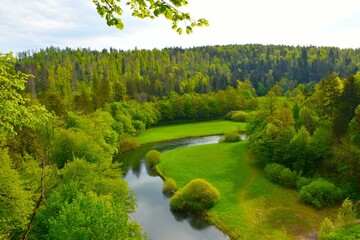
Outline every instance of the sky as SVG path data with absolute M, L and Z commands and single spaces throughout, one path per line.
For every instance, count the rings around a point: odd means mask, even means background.
M 133 18 L 125 6 L 123 20 L 126 27 L 122 30 L 107 26 L 105 20 L 98 15 L 92 0 L 1 0 L 0 9 L 0 52 L 4 53 L 11 52 L 16 53 L 29 50 L 36 51 L 51 46 L 63 48 L 87 48 L 100 50 L 111 47 L 119 50 L 140 49 L 160 49 L 168 47 L 181 47 L 186 48 L 199 46 L 255 43 L 260 44 L 270 44 L 312 46 L 331 46 L 343 48 L 360 48 L 360 0 L 246 0 L 188 0 L 189 5 L 179 10 L 191 13 L 193 18 L 207 18 L 210 23 L 210 27 L 195 28 L 193 33 L 189 35 L 179 35 L 171 29 L 171 23 L 163 17 L 155 20 L 144 20 Z

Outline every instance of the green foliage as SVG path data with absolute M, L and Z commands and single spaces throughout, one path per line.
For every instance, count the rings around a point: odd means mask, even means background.
M 332 222 L 329 218 L 325 218 L 322 222 L 320 226 L 320 229 L 318 235 L 319 240 L 327 239 L 330 234 L 335 230 L 334 224 Z
M 54 138 L 50 153 L 52 161 L 57 164 L 59 168 L 62 168 L 67 162 L 71 161 L 75 158 L 83 158 L 90 162 L 96 162 L 111 161 L 112 157 L 111 152 L 108 152 L 95 142 L 94 142 L 92 138 L 82 130 L 66 129 L 60 129 L 55 132 Z
M 240 136 L 238 132 L 236 131 L 233 131 L 229 132 L 225 132 L 223 137 L 218 141 L 222 142 L 235 142 L 240 141 Z
M 309 184 L 303 187 L 300 191 L 300 198 L 305 202 L 314 206 L 318 208 L 321 208 L 332 204 L 340 200 L 342 196 L 340 189 L 339 189 L 332 183 L 327 181 L 327 180 L 319 178 L 314 180 Z
M 119 145 L 119 153 L 123 153 L 131 150 L 136 149 L 139 147 L 140 147 L 140 143 L 138 141 L 135 137 L 128 135 L 126 135 L 120 140 Z
M 10 158 L 6 149 L 0 148 L 0 186 L 1 184 L 0 193 L 0 238 L 5 239 L 15 238 L 19 238 L 20 235 L 28 222 L 29 217 L 33 209 L 33 203 L 31 200 L 32 196 L 32 192 L 27 190 L 24 183 L 16 170 Z
M 354 225 L 348 229 L 340 228 L 335 229 L 335 230 L 328 235 L 322 237 L 321 239 L 324 240 L 356 240 L 360 238 L 360 225 L 358 224 L 356 225 Z
M 40 124 L 44 124 L 49 116 L 49 115 L 43 106 L 37 105 L 30 105 L 30 99 L 24 97 L 20 94 L 25 88 L 25 83 L 31 75 L 26 74 L 16 70 L 14 66 L 16 61 L 12 54 L 0 54 L 0 125 L 0 138 L 4 137 L 8 137 L 16 134 L 16 127 L 20 128 L 24 126 L 33 127 Z
M 170 205 L 171 209 L 175 210 L 184 211 L 200 211 L 207 210 L 211 208 L 218 202 L 220 198 L 220 194 L 218 190 L 209 183 L 202 179 L 194 179 L 188 183 L 185 187 L 175 193 L 175 194 L 170 200 Z
M 175 192 L 177 189 L 177 185 L 174 179 L 170 178 L 166 178 L 163 184 L 163 192 Z
M 339 221 L 341 225 L 345 227 L 345 229 L 348 229 L 350 225 L 352 225 L 354 220 L 356 219 L 356 213 L 354 209 L 354 206 L 351 200 L 347 198 L 343 201 L 343 202 L 339 210 L 338 217 L 338 221 Z
M 159 151 L 155 150 L 151 150 L 146 154 L 145 159 L 147 164 L 152 168 L 156 166 L 160 161 L 162 157 L 162 155 Z
M 269 163 L 271 164 L 267 164 L 264 170 L 266 176 L 269 180 L 273 182 L 278 183 L 280 182 L 280 177 L 282 170 L 286 169 L 285 168 L 284 166 L 276 163 Z
M 311 183 L 312 181 L 312 179 L 311 178 L 301 177 L 303 176 L 298 176 L 296 180 L 296 186 L 298 190 L 299 188 L 299 190 L 303 187 Z
M 281 171 L 280 176 L 280 184 L 284 186 L 292 188 L 293 187 L 295 187 L 296 183 L 297 175 L 295 171 L 291 171 L 289 168 L 285 168 Z
M 230 120 L 237 122 L 244 122 L 246 121 L 247 113 L 248 112 L 242 111 L 232 111 L 228 114 L 230 114 Z
M 292 171 L 284 166 L 276 163 L 269 163 L 271 164 L 267 164 L 264 170 L 266 177 L 271 181 L 275 183 L 278 183 L 283 186 L 288 187 L 293 187 L 296 185 L 297 175 L 295 171 Z
M 208 21 L 202 18 L 197 20 L 192 19 L 189 13 L 185 13 L 178 10 L 178 8 L 187 5 L 187 0 L 172 0 L 168 1 L 152 0 L 147 0 L 143 1 L 139 0 L 129 0 L 125 3 L 131 8 L 132 16 L 140 18 L 147 18 L 154 19 L 162 15 L 168 20 L 172 21 L 172 29 L 177 31 L 181 35 L 185 29 L 187 34 L 192 33 L 194 27 L 207 26 L 209 25 Z M 123 22 L 121 18 L 123 11 L 121 5 L 120 7 L 121 0 L 108 0 L 104 1 L 94 0 L 93 1 L 96 6 L 98 14 L 106 19 L 107 25 L 116 27 L 120 29 L 124 28 Z M 178 26 L 180 22 L 185 24 L 184 28 Z
M 31 238 L 36 239 L 134 239 L 143 239 L 140 227 L 136 224 L 130 221 L 128 214 L 134 211 L 134 200 L 130 194 L 127 184 L 121 177 L 121 172 L 119 166 L 109 163 L 94 164 L 86 162 L 85 160 L 76 159 L 68 164 L 59 172 L 61 180 L 57 187 L 47 192 L 47 200 L 36 216 L 36 223 L 31 234 Z

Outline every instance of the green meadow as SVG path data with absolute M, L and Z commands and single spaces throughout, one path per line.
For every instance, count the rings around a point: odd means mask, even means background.
M 229 121 L 225 120 L 213 120 L 215 121 L 197 122 L 185 123 L 179 124 L 175 124 L 159 126 L 155 128 L 149 129 L 137 137 L 138 141 L 142 144 L 153 142 L 158 142 L 176 139 L 191 137 L 195 137 L 212 135 L 221 134 L 228 131 L 238 130 L 245 131 L 245 123 Z
M 300 202 L 297 191 L 286 189 L 271 183 L 265 177 L 262 171 L 251 166 L 251 157 L 248 153 L 246 141 L 234 143 L 220 143 L 176 149 L 165 153 L 161 162 L 157 166 L 158 171 L 164 176 L 173 178 L 177 183 L 179 187 L 184 187 L 191 179 L 202 178 L 209 182 L 221 192 L 221 201 L 208 212 L 208 220 L 214 224 L 233 239 L 307 239 L 319 229 L 320 222 L 326 217 L 333 218 L 336 214 L 336 210 L 332 208 L 317 210 Z

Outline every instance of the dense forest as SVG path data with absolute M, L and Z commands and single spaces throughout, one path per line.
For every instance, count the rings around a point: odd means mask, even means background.
M 117 177 L 122 174 L 120 166 L 111 161 L 114 155 L 139 146 L 134 137 L 150 127 L 160 124 L 181 120 L 204 120 L 225 117 L 233 120 L 246 121 L 250 148 L 256 157 L 256 165 L 263 168 L 270 180 L 287 187 L 299 189 L 302 200 L 319 208 L 333 204 L 349 197 L 354 202 L 359 201 L 360 171 L 360 49 L 343 49 L 328 47 L 306 47 L 250 45 L 231 45 L 227 46 L 210 46 L 187 49 L 175 48 L 165 49 L 121 51 L 113 49 L 100 52 L 87 49 L 60 49 L 52 47 L 36 52 L 19 53 L 16 60 L 9 54 L 0 54 L 0 132 L 1 170 L 0 179 L 2 186 L 0 197 L 1 210 L 0 238 L 59 239 L 60 231 L 63 238 L 74 239 L 81 234 L 91 239 L 140 239 L 144 237 L 138 224 L 130 221 L 128 214 L 134 211 L 135 201 L 124 180 Z M 317 200 L 312 191 L 324 192 Z M 71 231 L 70 225 L 79 227 L 79 232 Z M 95 220 L 95 225 L 86 215 Z

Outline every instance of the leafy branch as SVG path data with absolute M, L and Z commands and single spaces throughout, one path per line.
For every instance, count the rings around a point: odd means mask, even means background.
M 125 4 L 131 7 L 130 8 L 132 12 L 132 16 L 137 17 L 142 19 L 147 18 L 154 19 L 158 17 L 163 16 L 167 19 L 172 22 L 172 29 L 176 31 L 178 34 L 182 34 L 184 31 L 188 34 L 192 33 L 194 27 L 209 26 L 209 21 L 203 18 L 197 19 L 192 19 L 189 13 L 179 11 L 178 8 L 185 6 L 188 4 L 187 0 L 171 0 L 167 1 L 163 0 L 128 0 Z M 120 5 L 121 0 L 92 0 L 96 6 L 98 14 L 105 18 L 108 26 L 114 26 L 120 29 L 124 29 L 124 24 L 121 18 L 123 11 Z M 184 23 L 183 27 L 179 26 L 181 22 Z

